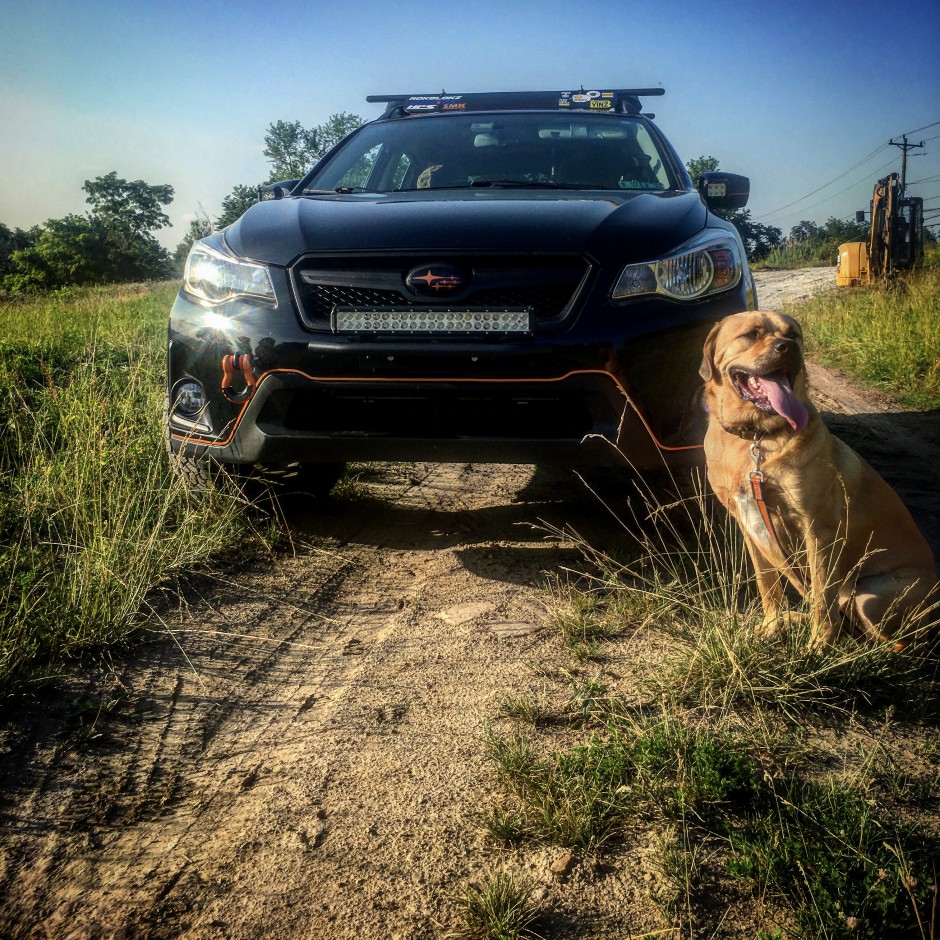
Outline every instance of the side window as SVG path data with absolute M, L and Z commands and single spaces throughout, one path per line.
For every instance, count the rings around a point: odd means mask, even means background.
M 382 143 L 378 144 L 362 154 L 344 174 L 337 183 L 337 187 L 367 187 L 372 173 L 383 147 Z
M 402 154 L 394 165 L 391 176 L 391 189 L 399 191 L 402 187 L 412 164 L 411 158 L 406 154 Z
M 645 172 L 645 179 L 649 182 L 658 184 L 655 188 L 666 190 L 670 187 L 670 180 L 655 144 L 645 129 L 640 128 L 636 137 L 636 142 L 649 165 Z

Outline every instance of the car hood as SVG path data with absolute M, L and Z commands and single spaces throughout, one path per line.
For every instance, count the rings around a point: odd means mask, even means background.
M 413 251 L 426 252 L 521 252 L 586 253 L 602 261 L 609 257 L 621 263 L 653 259 L 680 245 L 706 226 L 707 210 L 696 192 L 630 193 L 583 193 L 507 190 L 471 190 L 442 194 L 438 191 L 391 194 L 359 194 L 293 197 L 257 203 L 223 233 L 232 252 L 246 259 L 287 266 L 305 252 Z

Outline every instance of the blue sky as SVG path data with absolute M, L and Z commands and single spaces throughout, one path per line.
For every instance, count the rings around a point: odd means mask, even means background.
M 370 93 L 416 93 L 663 85 L 666 96 L 646 102 L 683 158 L 713 154 L 724 169 L 750 176 L 753 218 L 788 231 L 800 219 L 845 218 L 868 205 L 874 180 L 900 167 L 900 151 L 886 142 L 908 131 L 926 146 L 908 159 L 912 194 L 925 196 L 928 215 L 940 201 L 940 1 L 914 0 L 902 5 L 824 0 L 688 3 L 669 0 L 474 2 L 296 2 L 105 0 L 2 0 L 0 15 L 0 223 L 23 228 L 85 208 L 82 181 L 116 170 L 119 177 L 173 185 L 177 196 L 168 211 L 175 227 L 160 234 L 161 242 L 173 248 L 200 207 L 214 217 L 233 185 L 257 183 L 269 174 L 262 141 L 268 125 L 281 118 L 315 126 L 341 110 L 375 118 L 381 109 L 364 101 Z M 807 199 L 800 198 L 836 178 L 836 182 Z

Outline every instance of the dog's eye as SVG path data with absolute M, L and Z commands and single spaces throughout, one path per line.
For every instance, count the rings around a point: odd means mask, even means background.
M 743 334 L 738 338 L 744 340 L 753 341 L 759 338 L 760 334 L 759 328 L 755 328 Z

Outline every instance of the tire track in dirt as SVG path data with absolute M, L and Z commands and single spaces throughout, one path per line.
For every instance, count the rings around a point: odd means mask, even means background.
M 347 739 L 379 730 L 382 740 L 415 710 L 414 670 L 403 683 L 398 671 L 377 672 L 383 644 L 396 635 L 397 654 L 409 658 L 413 640 L 401 628 L 424 617 L 417 597 L 441 590 L 435 578 L 454 575 L 463 587 L 469 579 L 457 555 L 472 529 L 491 531 L 491 514 L 532 470 L 490 470 L 482 474 L 461 465 L 403 466 L 382 474 L 379 499 L 366 497 L 360 505 L 331 506 L 295 531 L 327 548 L 306 548 L 268 570 L 246 572 L 238 584 L 207 589 L 201 611 L 194 600 L 188 613 L 199 621 L 175 633 L 193 668 L 171 644 L 150 648 L 150 662 L 114 678 L 112 692 L 134 702 L 131 714 L 108 713 L 107 740 L 64 758 L 56 746 L 44 753 L 44 765 L 12 789 L 28 792 L 38 773 L 45 772 L 50 785 L 33 793 L 29 815 L 7 807 L 3 889 L 14 902 L 4 913 L 10 935 L 65 936 L 77 926 L 106 937 L 113 926 L 146 936 L 218 935 L 237 882 L 261 878 L 238 936 L 261 932 L 271 883 L 292 896 L 317 873 L 300 865 L 328 834 L 321 804 L 338 770 L 330 756 L 334 748 L 359 758 Z M 461 604 L 462 587 L 449 597 L 459 623 L 495 609 L 490 597 Z M 52 807 L 50 790 L 69 762 L 74 768 Z M 431 733 L 431 739 L 452 758 L 451 740 Z M 344 780 L 340 793 L 353 793 L 356 778 Z M 501 592 L 518 594 L 519 586 L 510 581 Z M 476 522 L 470 516 L 481 507 L 486 521 Z M 427 559 L 440 556 L 433 574 Z M 447 621 L 430 620 L 439 631 Z M 368 804 L 368 792 L 354 798 Z
M 55 883 L 69 882 L 65 895 L 73 895 L 76 884 L 95 885 L 106 911 L 108 895 L 129 883 L 165 884 L 154 896 L 167 897 L 186 865 L 175 850 L 204 819 L 217 827 L 233 804 L 232 797 L 259 777 L 257 754 L 268 764 L 278 759 L 282 724 L 321 724 L 331 695 L 360 664 L 350 653 L 348 634 L 375 634 L 386 614 L 369 595 L 340 606 L 336 618 L 284 604 L 282 598 L 270 596 L 300 584 L 315 603 L 327 603 L 356 568 L 356 560 L 337 555 L 312 593 L 310 558 L 286 560 L 277 587 L 268 571 L 259 578 L 249 575 L 236 591 L 221 590 L 195 633 L 178 635 L 197 671 L 190 671 L 172 646 L 157 652 L 157 661 L 143 677 L 115 681 L 115 693 L 133 694 L 137 714 L 152 712 L 156 722 L 138 722 L 128 735 L 112 728 L 120 760 L 99 762 L 94 753 L 79 756 L 77 762 L 89 764 L 88 777 L 66 794 L 49 794 L 67 762 L 58 746 L 47 752 L 43 778 L 21 814 L 15 811 L 7 832 L 25 836 L 19 851 L 6 849 L 2 875 L 8 897 L 14 886 L 21 911 L 50 912 L 43 928 L 53 937 L 70 922 L 76 903 L 60 895 Z M 69 836 L 74 828 L 87 828 L 92 846 L 106 856 L 107 865 L 73 867 L 66 858 L 76 850 Z M 38 869 L 26 843 L 35 820 L 44 818 L 51 828 Z M 185 791 L 182 807 L 168 808 Z M 168 788 L 157 786 L 160 780 L 176 781 Z M 360 530 L 375 524 L 363 517 Z M 177 676 L 167 689 L 165 675 Z M 92 914 L 99 927 L 108 921 Z

